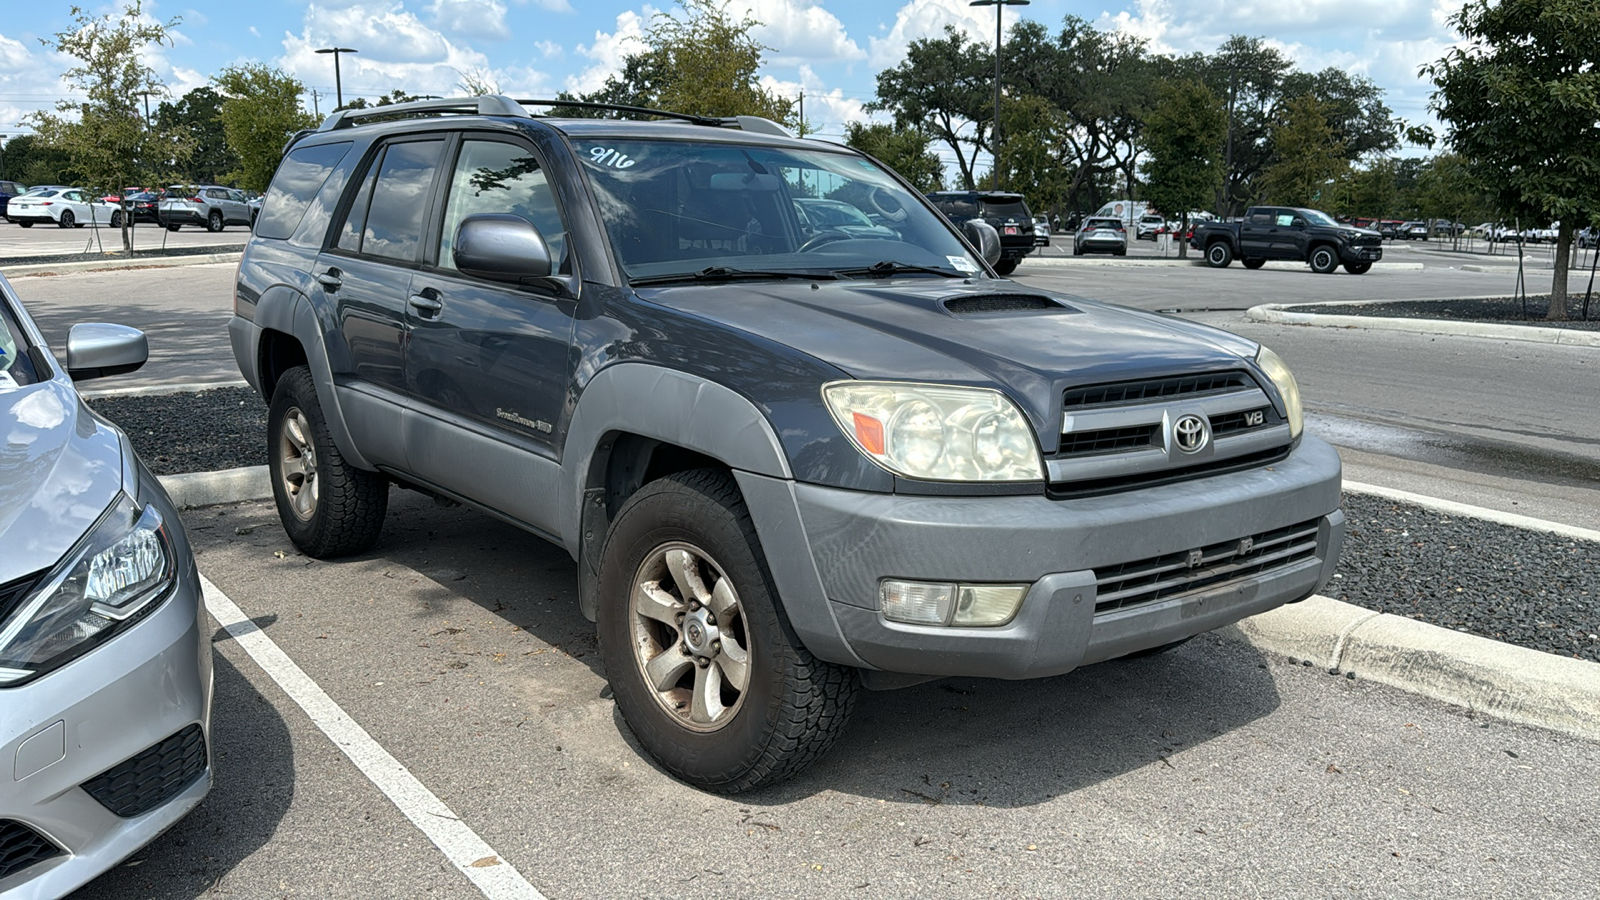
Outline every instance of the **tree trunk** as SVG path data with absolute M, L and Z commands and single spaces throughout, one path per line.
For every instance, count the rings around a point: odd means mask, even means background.
M 1178 242 L 1178 257 L 1182 259 L 1187 257 L 1188 242 L 1186 236 L 1189 230 L 1189 214 L 1187 210 L 1182 214 L 1180 230 L 1176 237 Z
M 124 252 L 132 257 L 133 247 L 133 237 L 132 204 L 124 202 L 121 223 L 121 234 Z
M 1575 228 L 1565 220 L 1560 226 L 1558 232 L 1558 243 L 1555 254 L 1553 278 L 1547 320 L 1554 321 L 1565 321 L 1568 317 L 1567 309 L 1568 291 L 1568 271 Z

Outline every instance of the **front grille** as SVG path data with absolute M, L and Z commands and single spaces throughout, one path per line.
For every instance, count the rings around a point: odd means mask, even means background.
M 1254 409 L 1221 414 L 1210 417 L 1210 425 L 1213 436 L 1217 437 L 1266 426 L 1269 422 L 1267 409 Z
M 1205 476 L 1221 475 L 1275 463 L 1287 458 L 1293 447 L 1287 445 L 1252 453 L 1178 468 L 1162 469 L 1108 477 L 1049 483 L 1046 496 L 1058 500 L 1076 499 L 1179 482 Z
M 987 295 L 953 298 L 944 302 L 945 308 L 953 314 L 960 315 L 966 314 L 1032 311 L 1055 309 L 1063 309 L 1062 305 L 1046 297 L 1036 295 L 1016 294 L 992 294 Z
M 46 572 L 42 571 L 0 585 L 0 622 L 6 621 L 19 605 L 29 596 L 42 580 Z
M 33 865 L 64 853 L 59 847 L 26 825 L 10 820 L 0 820 L 0 881 Z
M 207 759 L 203 732 L 198 724 L 193 724 L 84 783 L 82 788 L 115 815 L 125 818 L 137 817 L 158 807 L 187 788 L 206 771 Z
M 1150 446 L 1154 441 L 1159 425 L 1151 425 L 1104 429 L 1064 434 L 1061 438 L 1059 455 L 1066 456 L 1125 451 Z
M 1096 614 L 1226 585 L 1278 570 L 1315 557 L 1320 518 L 1297 524 L 1200 548 L 1196 560 L 1194 551 L 1184 551 L 1096 569 L 1097 593 Z
M 1252 388 L 1254 384 L 1245 373 L 1237 371 L 1223 372 L 1085 386 L 1068 389 L 1064 394 L 1064 407 L 1068 409 L 1119 404 L 1131 404 L 1176 397 L 1192 397 L 1235 392 Z

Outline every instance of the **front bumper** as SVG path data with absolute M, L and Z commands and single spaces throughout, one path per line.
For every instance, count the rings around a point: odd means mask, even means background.
M 20 824 L 55 845 L 53 854 L 0 879 L 0 894 L 8 899 L 61 897 L 108 870 L 171 827 L 202 800 L 210 788 L 209 730 L 212 693 L 211 645 L 196 569 L 180 525 L 172 530 L 180 564 L 177 588 L 150 615 L 80 658 L 32 682 L 0 692 L 0 819 Z M 177 793 L 142 814 L 122 818 L 83 788 L 84 784 L 195 725 L 207 741 L 203 772 L 171 783 Z M 158 505 L 170 524 L 179 522 L 177 512 L 163 502 Z
M 1380 243 L 1370 245 L 1341 245 L 1340 250 L 1341 261 L 1357 263 L 1366 262 L 1376 262 L 1382 259 L 1383 251 Z
M 1339 459 L 1331 446 L 1308 435 L 1286 460 L 1261 468 L 1090 498 L 909 496 L 848 491 L 739 474 L 786 612 L 808 650 L 831 662 L 909 675 L 1038 678 L 1189 637 L 1309 596 L 1331 577 L 1343 539 Z M 1315 553 L 1305 558 L 1192 591 L 1097 613 L 1097 570 L 1228 542 L 1308 522 L 1315 532 Z M 1033 584 L 1011 624 L 993 628 L 915 626 L 887 621 L 878 610 L 879 581 L 885 577 L 933 581 Z

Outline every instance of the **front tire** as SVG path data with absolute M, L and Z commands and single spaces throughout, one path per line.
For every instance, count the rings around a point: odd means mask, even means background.
M 323 559 L 363 552 L 374 546 L 381 532 L 387 506 L 388 482 L 383 475 L 355 468 L 345 460 L 331 438 L 309 369 L 300 365 L 284 372 L 274 391 L 268 417 L 268 463 L 274 499 L 284 528 L 293 543 L 308 556 Z
M 1231 262 L 1233 258 L 1233 253 L 1230 246 L 1225 241 L 1218 241 L 1208 247 L 1206 253 L 1206 263 L 1213 268 L 1226 268 Z
M 63 210 L 58 221 L 58 227 L 65 229 L 75 227 L 75 216 L 71 210 Z
M 123 220 L 123 213 L 120 211 L 113 211 L 109 224 L 113 228 L 121 228 Z
M 1266 259 L 1244 259 L 1240 261 L 1246 269 L 1253 270 L 1259 270 L 1264 266 Z
M 1364 274 L 1370 270 L 1372 266 L 1372 262 L 1362 262 L 1358 263 L 1345 263 L 1344 267 L 1349 274 L 1356 275 L 1360 275 Z
M 176 223 L 166 225 L 167 229 L 171 232 L 179 232 L 181 228 L 181 225 Z
M 30 228 L 35 224 L 31 221 L 18 221 L 16 224 L 23 228 Z
M 1333 248 L 1326 245 L 1321 245 L 1313 247 L 1308 261 L 1313 272 L 1320 274 L 1333 274 L 1339 266 L 1339 259 Z
M 218 211 L 213 210 L 209 215 L 207 221 L 207 231 L 215 233 L 223 231 L 225 225 L 222 214 Z
M 859 687 L 855 671 L 818 660 L 801 645 L 779 603 L 754 527 L 734 480 L 723 470 L 703 469 L 673 474 L 645 485 L 625 503 L 609 531 L 601 562 L 598 617 L 600 651 L 618 708 L 642 747 L 671 774 L 696 787 L 730 795 L 788 779 L 825 753 L 842 732 Z

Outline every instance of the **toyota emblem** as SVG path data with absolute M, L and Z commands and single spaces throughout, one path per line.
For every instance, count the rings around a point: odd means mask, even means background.
M 1209 427 L 1206 421 L 1198 415 L 1186 414 L 1176 420 L 1173 427 L 1174 442 L 1180 451 L 1191 454 L 1199 451 L 1205 447 L 1209 440 Z

